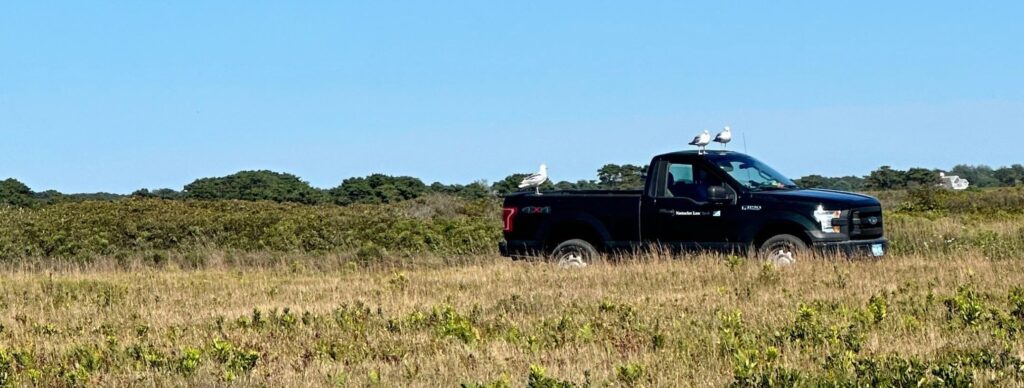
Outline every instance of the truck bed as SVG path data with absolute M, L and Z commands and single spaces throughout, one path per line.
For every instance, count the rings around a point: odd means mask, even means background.
M 518 193 L 506 197 L 504 207 L 514 208 L 516 212 L 514 230 L 505 237 L 510 240 L 534 241 L 548 243 L 559 238 L 560 231 L 570 231 L 582 224 L 602 226 L 600 240 L 612 245 L 619 242 L 639 240 L 641 190 L 572 190 L 543 192 L 540 196 L 534 193 Z

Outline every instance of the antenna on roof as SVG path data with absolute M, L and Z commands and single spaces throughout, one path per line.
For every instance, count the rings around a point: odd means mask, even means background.
M 743 140 L 744 154 L 748 154 L 747 149 L 747 145 L 746 141 L 745 132 L 743 134 Z

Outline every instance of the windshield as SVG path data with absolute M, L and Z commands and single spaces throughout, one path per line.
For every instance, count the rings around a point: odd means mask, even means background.
M 707 155 L 708 159 L 726 172 L 743 186 L 753 191 L 782 190 L 799 188 L 796 184 L 786 177 L 765 164 L 751 157 L 740 154 L 725 153 Z

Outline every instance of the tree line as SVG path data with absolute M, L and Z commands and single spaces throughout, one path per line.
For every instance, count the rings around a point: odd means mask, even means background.
M 35 192 L 18 180 L 11 178 L 0 182 L 0 204 L 25 207 L 68 201 L 75 201 L 95 199 L 108 200 L 131 197 L 176 200 L 188 199 L 199 200 L 241 200 L 286 202 L 306 204 L 335 204 L 339 205 L 391 203 L 415 198 L 430 194 L 443 194 L 472 199 L 500 196 L 519 191 L 518 185 L 527 174 L 513 174 L 491 184 L 483 180 L 465 184 L 446 184 L 435 182 L 429 185 L 414 177 L 379 174 L 345 179 L 338 186 L 328 189 L 316 188 L 292 174 L 263 170 L 253 171 L 244 171 L 221 177 L 200 178 L 186 185 L 180 191 L 168 188 L 154 189 L 139 189 L 128 195 L 104 193 L 78 194 L 65 194 L 54 191 Z M 546 182 L 542 188 L 546 190 L 614 190 L 637 189 L 643 187 L 643 176 L 646 166 L 609 164 L 599 169 L 596 180 Z
M 0 205 L 29 207 L 64 201 L 107 200 L 132 197 L 169 199 L 270 201 L 309 204 L 334 204 L 338 205 L 391 203 L 415 198 L 430 194 L 444 194 L 473 199 L 500 196 L 519 191 L 518 185 L 527 174 L 513 174 L 493 183 L 478 181 L 464 185 L 435 182 L 429 185 L 415 177 L 378 174 L 345 179 L 338 186 L 328 189 L 316 188 L 292 174 L 264 170 L 240 172 L 226 176 L 198 179 L 184 186 L 182 190 L 168 189 L 140 189 L 128 195 L 104 193 L 78 194 L 65 194 L 54 191 L 35 192 L 18 180 L 11 178 L 0 181 Z M 916 168 L 901 170 L 883 165 L 866 176 L 827 177 L 819 175 L 809 175 L 795 180 L 797 184 L 806 188 L 821 188 L 853 191 L 902 189 L 939 183 L 939 170 Z M 596 179 L 589 180 L 546 182 L 541 190 L 637 190 L 643 188 L 647 166 L 607 164 L 597 170 Z M 1024 166 L 1016 164 L 996 169 L 983 165 L 957 165 L 947 173 L 968 179 L 973 187 L 983 188 L 1024 185 Z
M 810 175 L 794 180 L 799 186 L 807 188 L 819 188 L 854 191 L 867 190 L 884 190 L 903 189 L 924 186 L 934 186 L 940 182 L 940 170 L 920 168 L 911 168 L 907 170 L 894 169 L 890 166 L 883 166 L 862 177 L 855 176 L 827 177 L 819 175 Z M 978 188 L 1011 187 L 1024 184 L 1024 166 L 1017 164 L 996 169 L 985 165 L 969 165 L 961 164 L 954 167 L 945 174 L 958 177 L 969 180 L 971 187 Z

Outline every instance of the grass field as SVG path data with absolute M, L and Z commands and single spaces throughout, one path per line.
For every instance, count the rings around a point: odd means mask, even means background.
M 928 190 L 878 194 L 886 205 L 886 232 L 893 254 L 881 260 L 815 259 L 780 268 L 738 257 L 632 257 L 575 270 L 535 262 L 514 262 L 494 256 L 500 233 L 497 203 L 435 196 L 396 204 L 352 207 L 287 205 L 270 203 L 139 200 L 68 203 L 32 209 L 0 207 L 0 386 L 156 385 L 161 386 L 255 385 L 440 386 L 813 386 L 1024 385 L 1024 188 L 956 193 Z
M 426 260 L 419 265 L 313 268 L 298 260 L 272 267 L 227 265 L 214 261 L 201 270 L 102 267 L 47 270 L 9 268 L 0 273 L 0 383 L 19 385 L 168 385 L 255 384 L 272 386 L 339 385 L 427 386 L 490 385 L 578 386 L 761 385 L 814 385 L 834 383 L 872 385 L 973 382 L 984 385 L 1021 385 L 1024 372 L 1021 332 L 1024 324 L 1024 260 L 993 260 L 974 251 L 954 255 L 900 256 L 878 261 L 806 261 L 779 269 L 739 258 L 704 257 L 668 261 L 651 256 L 569 270 L 543 264 L 482 257 L 455 264 Z

